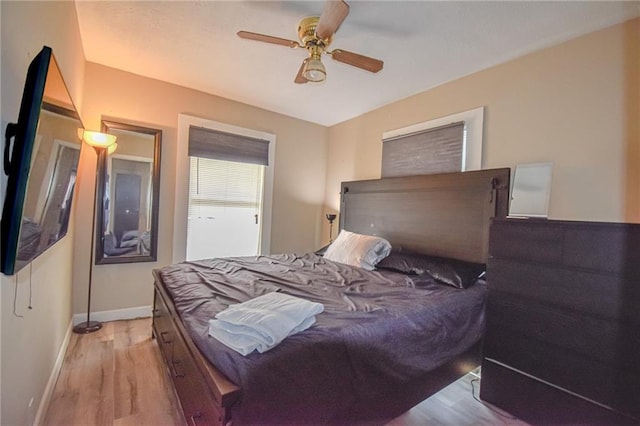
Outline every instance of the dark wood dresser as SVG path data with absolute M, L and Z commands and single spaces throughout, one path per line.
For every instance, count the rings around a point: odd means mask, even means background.
M 481 398 L 533 424 L 640 424 L 640 224 L 578 222 L 531 219 L 496 219 L 491 224 L 487 276 L 489 290 L 487 310 L 487 326 L 483 349 Z

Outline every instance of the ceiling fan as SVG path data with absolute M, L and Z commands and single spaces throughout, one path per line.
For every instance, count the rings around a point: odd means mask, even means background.
M 326 70 L 321 60 L 322 53 L 328 54 L 335 60 L 374 73 L 380 71 L 383 67 L 383 61 L 340 49 L 328 50 L 333 38 L 333 36 L 349 13 L 349 7 L 345 1 L 327 0 L 320 17 L 314 16 L 303 18 L 298 25 L 298 33 L 299 41 L 291 40 L 252 32 L 246 31 L 240 31 L 236 34 L 242 38 L 285 46 L 292 48 L 306 48 L 310 56 L 302 62 L 294 81 L 295 83 L 302 84 L 309 82 L 319 83 L 326 79 Z

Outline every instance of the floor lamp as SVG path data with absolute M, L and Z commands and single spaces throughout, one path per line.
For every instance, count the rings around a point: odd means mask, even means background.
M 87 315 L 87 322 L 80 323 L 73 327 L 73 332 L 79 334 L 87 334 L 97 331 L 102 328 L 102 324 L 98 321 L 91 321 L 90 317 L 91 303 L 92 273 L 93 267 L 94 251 L 95 222 L 98 186 L 98 171 L 101 168 L 96 166 L 96 171 L 94 183 L 94 196 L 92 212 L 91 242 L 90 249 L 90 262 L 88 286 Z M 98 132 L 83 130 L 81 129 L 82 140 L 94 149 L 96 153 L 97 161 L 98 166 L 101 159 L 101 153 L 111 154 L 117 146 L 115 136 Z

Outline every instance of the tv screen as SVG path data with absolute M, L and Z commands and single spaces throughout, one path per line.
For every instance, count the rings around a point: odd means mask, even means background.
M 8 275 L 14 274 L 66 235 L 69 223 L 80 151 L 78 131 L 82 124 L 64 82 L 51 48 L 45 46 L 33 60 L 28 69 L 17 123 L 9 123 L 5 133 L 4 162 L 4 172 L 8 177 L 1 222 L 1 273 Z

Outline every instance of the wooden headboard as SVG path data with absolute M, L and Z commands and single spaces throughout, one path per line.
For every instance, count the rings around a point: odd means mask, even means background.
M 362 234 L 379 236 L 388 240 L 393 246 L 428 254 L 481 263 L 485 263 L 488 255 L 489 225 L 491 217 L 506 217 L 508 211 L 510 172 L 508 168 L 475 171 L 389 178 L 359 181 L 343 182 L 341 188 L 340 228 Z

